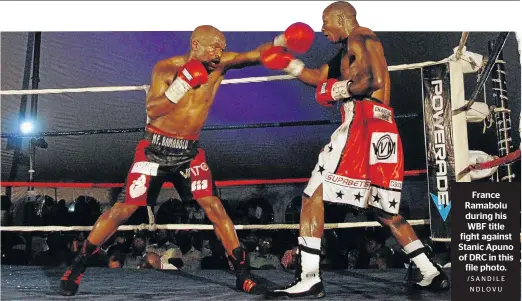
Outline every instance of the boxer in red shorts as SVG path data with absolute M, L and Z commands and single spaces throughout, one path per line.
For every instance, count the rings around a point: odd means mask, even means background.
M 355 8 L 347 2 L 338 1 L 324 9 L 322 33 L 333 43 L 339 43 L 343 46 L 339 53 L 328 63 L 317 69 L 306 68 L 303 63 L 282 47 L 273 47 L 262 54 L 261 60 L 267 68 L 285 70 L 306 84 L 316 86 L 316 99 L 321 105 L 330 106 L 339 101 L 343 124 L 331 135 L 331 141 L 324 147 L 319 155 L 318 162 L 304 191 L 300 221 L 299 252 L 295 281 L 286 287 L 268 292 L 270 297 L 324 297 L 325 293 L 319 267 L 321 240 L 324 229 L 324 201 L 343 203 L 371 210 L 382 225 L 390 228 L 394 236 L 421 272 L 423 278 L 415 284 L 420 288 L 447 289 L 449 285 L 447 275 L 428 257 L 423 243 L 419 240 L 410 224 L 398 214 L 404 170 L 402 147 L 390 102 L 390 80 L 383 48 L 377 36 L 369 29 L 358 25 Z
M 302 23 L 295 23 L 273 41 L 262 45 L 252 51 L 243 53 L 225 52 L 226 40 L 222 32 L 210 25 L 200 26 L 193 31 L 190 41 L 190 50 L 186 55 L 172 57 L 158 62 L 153 69 L 151 85 L 147 95 L 146 106 L 148 120 L 143 139 L 138 143 L 133 164 L 130 168 L 125 186 L 113 207 L 99 217 L 85 242 L 82 250 L 62 277 L 60 287 L 62 295 L 75 295 L 86 268 L 87 260 L 140 206 L 153 205 L 164 182 L 172 182 L 184 200 L 195 199 L 204 210 L 213 224 L 217 236 L 222 242 L 236 273 L 236 288 L 255 295 L 265 291 L 250 275 L 246 251 L 241 247 L 232 222 L 225 210 L 219 198 L 215 196 L 211 173 L 205 158 L 205 152 L 198 147 L 198 137 L 203 127 L 217 91 L 227 71 L 260 64 L 261 53 L 273 45 L 282 45 L 297 52 L 306 52 L 311 45 L 314 37 L 313 29 Z

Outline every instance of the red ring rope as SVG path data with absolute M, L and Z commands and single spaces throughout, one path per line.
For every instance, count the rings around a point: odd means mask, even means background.
M 37 187 L 64 188 L 114 188 L 123 187 L 124 183 L 78 183 L 56 182 L 0 182 L 0 187 L 30 187 L 28 186 Z M 310 178 L 291 178 L 289 179 L 256 180 L 240 180 L 218 181 L 215 183 L 217 187 L 242 186 L 249 185 L 279 184 L 306 183 Z M 425 174 L 427 170 L 410 170 L 404 172 L 404 176 L 413 176 Z M 165 188 L 171 188 L 174 186 L 170 183 L 166 183 L 162 186 Z

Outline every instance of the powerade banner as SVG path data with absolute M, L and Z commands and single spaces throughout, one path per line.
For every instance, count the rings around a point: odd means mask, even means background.
M 453 185 L 456 180 L 455 176 L 454 165 L 455 162 L 452 129 L 452 114 L 450 82 L 450 72 L 449 63 L 436 65 L 422 68 L 423 88 L 423 98 L 426 149 L 427 161 L 427 169 L 430 209 L 431 231 L 433 238 L 449 238 L 451 234 L 451 205 L 452 207 L 451 190 Z

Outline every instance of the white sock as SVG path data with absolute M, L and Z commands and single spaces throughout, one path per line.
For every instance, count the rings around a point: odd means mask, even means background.
M 321 238 L 311 237 L 298 237 L 298 243 L 301 245 L 303 245 L 313 249 L 320 250 L 321 248 Z
M 305 280 L 305 278 L 314 278 L 319 279 L 319 273 L 320 255 L 306 252 L 307 251 L 300 250 L 301 261 L 302 269 L 302 279 Z M 306 246 L 313 249 L 320 250 L 321 244 L 321 238 L 309 237 L 298 237 L 298 241 L 300 245 Z
M 419 269 L 423 275 L 436 274 L 437 274 L 438 270 L 436 268 L 428 258 L 424 252 L 412 258 L 412 260 L 416 265 Z M 405 250 L 407 254 L 409 254 L 421 248 L 424 248 L 424 246 L 420 240 L 415 240 L 404 247 L 404 251 Z

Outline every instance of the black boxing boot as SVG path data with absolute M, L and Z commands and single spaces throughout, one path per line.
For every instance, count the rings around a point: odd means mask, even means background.
M 87 260 L 91 255 L 96 254 L 99 250 L 99 248 L 91 243 L 86 239 L 80 252 L 73 260 L 71 265 L 67 269 L 61 279 L 60 284 L 60 291 L 62 295 L 67 296 L 72 296 L 76 294 L 81 280 L 83 276 L 86 269 L 86 264 Z
M 236 282 L 236 288 L 250 294 L 258 295 L 260 294 L 264 294 L 266 291 L 265 287 L 259 284 L 250 274 L 247 254 L 246 250 L 242 247 L 238 247 L 233 250 L 231 255 L 229 255 L 229 259 L 232 264 L 237 277 Z
M 436 291 L 441 291 L 448 290 L 451 285 L 447 276 L 439 265 L 433 261 L 429 255 L 429 251 L 418 241 L 416 241 L 405 247 L 407 247 L 415 243 L 422 247 L 410 252 L 406 251 L 407 255 L 410 259 L 410 265 L 407 274 L 407 282 L 412 283 L 414 288 L 418 289 Z M 421 276 L 414 280 L 413 271 L 413 266 L 416 266 L 420 272 Z
M 267 299 L 290 298 L 303 298 L 308 299 L 325 297 L 326 294 L 322 280 L 319 266 L 320 258 L 320 249 L 316 249 L 300 244 L 298 248 L 295 275 L 295 280 L 289 285 L 283 288 L 270 291 L 266 296 Z

